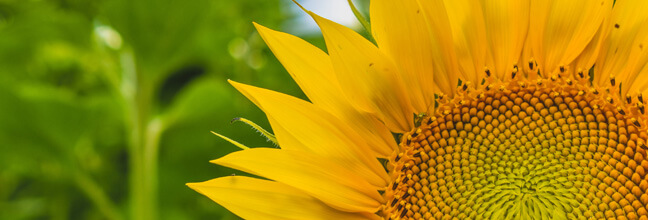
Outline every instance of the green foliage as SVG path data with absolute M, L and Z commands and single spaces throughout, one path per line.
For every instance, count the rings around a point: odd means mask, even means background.
M 208 132 L 213 130 L 251 147 L 274 146 L 244 123 L 229 124 L 234 117 L 245 117 L 269 128 L 264 115 L 225 81 L 230 79 L 304 97 L 253 29 L 252 20 L 276 29 L 287 18 L 282 12 L 286 2 L 278 0 L 213 1 L 209 0 L 182 1 L 166 0 L 42 0 L 38 1 L 0 0 L 0 153 L 0 219 L 238 219 L 223 208 L 188 188 L 184 184 L 232 174 L 237 172 L 207 162 L 238 149 Z

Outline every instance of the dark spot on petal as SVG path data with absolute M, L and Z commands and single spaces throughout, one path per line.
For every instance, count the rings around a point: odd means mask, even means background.
M 618 23 L 613 26 L 618 29 L 620 26 Z

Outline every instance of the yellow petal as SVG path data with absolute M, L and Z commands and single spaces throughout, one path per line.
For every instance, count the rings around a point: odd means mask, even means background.
M 573 73 L 577 74 L 581 70 L 586 76 L 595 63 L 600 52 L 601 45 L 607 37 L 608 31 L 604 28 L 609 22 L 609 15 L 601 24 L 601 26 L 597 32 L 589 43 L 583 51 L 580 56 L 579 56 L 569 65 L 573 67 Z
M 627 66 L 622 72 L 626 74 L 620 74 L 620 79 L 622 84 L 623 94 L 624 96 L 628 91 L 635 92 L 642 92 L 646 91 L 646 81 L 648 81 L 648 48 L 643 48 L 646 44 L 648 47 L 648 29 L 644 28 L 638 34 L 639 38 L 635 40 L 635 46 L 631 50 L 631 58 L 628 62 Z M 640 26 L 644 27 L 648 27 L 648 22 L 643 22 L 645 23 Z
M 211 199 L 244 219 L 274 219 L 278 220 L 291 219 L 295 220 L 312 219 L 319 219 L 323 220 L 332 219 L 365 219 L 373 217 L 374 215 L 345 212 L 340 211 L 329 206 L 313 197 L 308 195 L 303 192 L 282 183 L 241 176 L 229 176 L 198 183 L 187 183 L 189 187 Z
M 630 87 L 626 92 L 630 92 L 631 96 L 639 93 L 643 94 L 643 97 L 648 97 L 648 64 L 644 64 L 644 65 L 641 69 L 637 74 L 635 79 Z
M 299 85 L 303 91 L 314 104 L 325 106 L 335 105 L 338 101 L 337 100 L 345 97 L 339 91 L 339 85 L 337 85 L 333 67 L 327 54 L 318 48 L 303 40 L 295 36 L 288 34 L 272 30 L 258 24 L 254 23 L 259 33 L 275 55 L 292 77 Z
M 645 42 L 648 35 L 646 28 L 648 17 L 648 1 L 644 1 L 640 0 L 636 1 L 622 1 L 620 0 L 615 3 L 610 20 L 605 29 L 610 31 L 601 48 L 601 53 L 598 58 L 595 68 L 595 83 L 599 85 L 604 85 L 609 84 L 609 76 L 614 75 L 621 84 L 625 94 L 630 84 L 637 75 L 641 68 L 634 68 L 631 66 L 638 67 L 645 63 L 647 47 Z
M 370 114 L 356 110 L 343 94 L 337 81 L 329 56 L 318 48 L 299 38 L 292 35 L 272 30 L 255 23 L 257 29 L 267 44 L 279 60 L 308 97 L 314 104 L 330 112 L 337 117 L 344 121 L 355 131 L 359 133 L 377 155 L 384 158 L 390 155 L 396 146 L 395 141 L 388 129 L 373 116 Z
M 429 29 L 430 36 L 430 41 L 432 48 L 432 55 L 434 67 L 434 77 L 435 85 L 439 91 L 444 93 L 451 97 L 453 96 L 458 85 L 458 79 L 461 74 L 459 71 L 458 64 L 452 39 L 452 32 L 446 11 L 445 6 L 443 1 L 439 1 L 417 0 L 424 16 Z M 393 17 L 396 21 L 400 17 Z
M 373 151 L 375 153 L 376 157 L 385 158 L 391 155 L 398 147 L 398 146 L 392 134 L 385 124 L 378 119 L 375 115 L 366 112 L 362 112 L 352 107 L 352 105 L 346 100 L 340 100 L 348 103 L 334 105 L 329 108 L 321 107 L 328 111 L 340 119 L 361 137 Z
M 337 114 L 342 116 L 344 121 L 347 121 L 365 140 L 370 147 L 374 150 L 378 157 L 385 158 L 389 157 L 392 153 L 398 149 L 398 145 L 393 135 L 385 125 L 377 118 L 373 115 L 365 112 L 352 111 L 352 110 L 345 111 L 341 108 L 341 113 Z
M 429 106 L 434 106 L 434 95 L 433 86 L 434 82 L 433 65 L 435 61 L 433 57 L 433 53 L 437 48 L 433 47 L 425 18 L 416 0 L 395 1 L 387 0 L 378 0 L 370 2 L 371 23 L 373 36 L 377 43 L 380 50 L 392 59 L 400 67 L 407 90 L 413 106 L 419 113 L 428 111 Z
M 335 162 L 311 153 L 297 151 L 266 148 L 255 148 L 227 154 L 228 155 L 210 162 L 232 168 L 271 179 L 285 184 L 300 190 L 316 198 L 333 207 L 343 211 L 375 213 L 382 203 L 382 198 L 377 189 L 357 174 Z
M 485 76 L 484 70 L 487 47 L 486 40 L 486 32 L 482 10 L 480 2 L 471 0 L 446 0 L 444 1 L 448 16 L 458 59 L 459 65 L 466 81 L 470 81 L 475 86 L 479 85 Z
M 526 78 L 530 80 L 536 80 L 538 77 L 539 72 L 540 72 L 535 59 L 533 58 L 534 56 L 533 52 L 531 48 L 532 44 L 531 43 L 531 38 L 527 37 L 523 48 L 521 57 L 522 57 L 518 62 L 518 67 L 522 67 L 523 73 L 525 73 Z
M 488 50 L 486 63 L 491 72 L 500 79 L 511 76 L 514 64 L 517 64 L 526 38 L 529 18 L 529 2 L 525 0 L 498 0 L 494 1 L 488 0 L 482 0 L 483 11 L 485 26 L 487 33 L 487 40 Z
M 646 91 L 646 85 L 648 69 L 648 43 L 648 19 L 648 15 L 644 12 L 637 16 L 633 17 L 635 23 L 631 23 L 638 28 L 635 34 L 632 44 L 630 46 L 629 58 L 626 65 L 618 76 L 623 89 L 622 94 L 624 95 L 629 91 L 633 92 L 633 93 Z M 648 4 L 642 1 L 641 5 L 642 9 L 648 10 Z M 632 3 L 632 1 L 626 2 L 619 7 L 624 7 L 628 3 Z M 633 3 L 631 7 L 636 7 Z M 630 14 L 634 12 L 626 12 Z M 619 30 L 621 25 L 619 24 Z
M 357 173 L 375 186 L 387 186 L 389 177 L 380 163 L 370 152 L 372 152 L 368 146 L 358 134 L 349 128 L 346 124 L 327 112 L 305 101 L 280 93 L 230 81 L 231 84 L 263 110 L 267 114 L 280 146 L 284 149 L 307 151 L 315 153 L 340 163 Z
M 534 57 L 546 77 L 551 73 L 556 73 L 560 66 L 566 66 L 578 57 L 595 35 L 602 22 L 610 13 L 612 6 L 612 0 L 601 0 L 597 1 L 587 0 L 535 0 L 530 3 L 533 11 L 530 21 L 529 38 L 530 38 Z
M 401 77 L 393 62 L 388 58 L 372 44 L 350 29 L 309 12 L 318 24 L 322 30 L 327 46 L 340 86 L 347 97 L 359 109 L 376 114 L 393 132 L 403 132 L 411 130 L 413 126 L 412 118 L 415 111 L 412 106 Z

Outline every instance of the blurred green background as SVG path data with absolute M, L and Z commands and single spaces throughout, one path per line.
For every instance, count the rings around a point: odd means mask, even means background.
M 228 84 L 226 79 L 252 84 L 304 98 L 303 94 L 274 57 L 253 28 L 252 21 L 279 30 L 290 29 L 296 15 L 289 0 L 193 0 L 189 1 L 157 0 L 0 0 L 0 219 L 238 219 L 233 214 L 185 186 L 186 182 L 197 182 L 237 172 L 207 162 L 238 149 L 208 132 L 213 130 L 249 146 L 271 146 L 266 140 L 243 123 L 229 123 L 234 117 L 246 117 L 269 129 L 265 115 Z M 312 34 L 306 39 L 321 47 L 323 43 L 320 35 Z

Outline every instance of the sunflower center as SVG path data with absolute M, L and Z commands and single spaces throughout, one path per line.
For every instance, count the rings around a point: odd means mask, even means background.
M 648 161 L 646 157 L 648 134 L 638 121 L 644 105 L 638 100 L 623 103 L 609 93 L 599 92 L 588 86 L 570 83 L 550 85 L 551 81 L 546 80 L 536 83 L 508 83 L 470 93 L 440 106 L 436 115 L 423 119 L 421 126 L 412 132 L 404 135 L 399 154 L 392 157 L 388 168 L 395 179 L 384 193 L 387 202 L 380 213 L 387 218 L 439 219 L 456 217 L 460 219 L 543 219 L 612 218 L 646 219 L 648 206 Z

